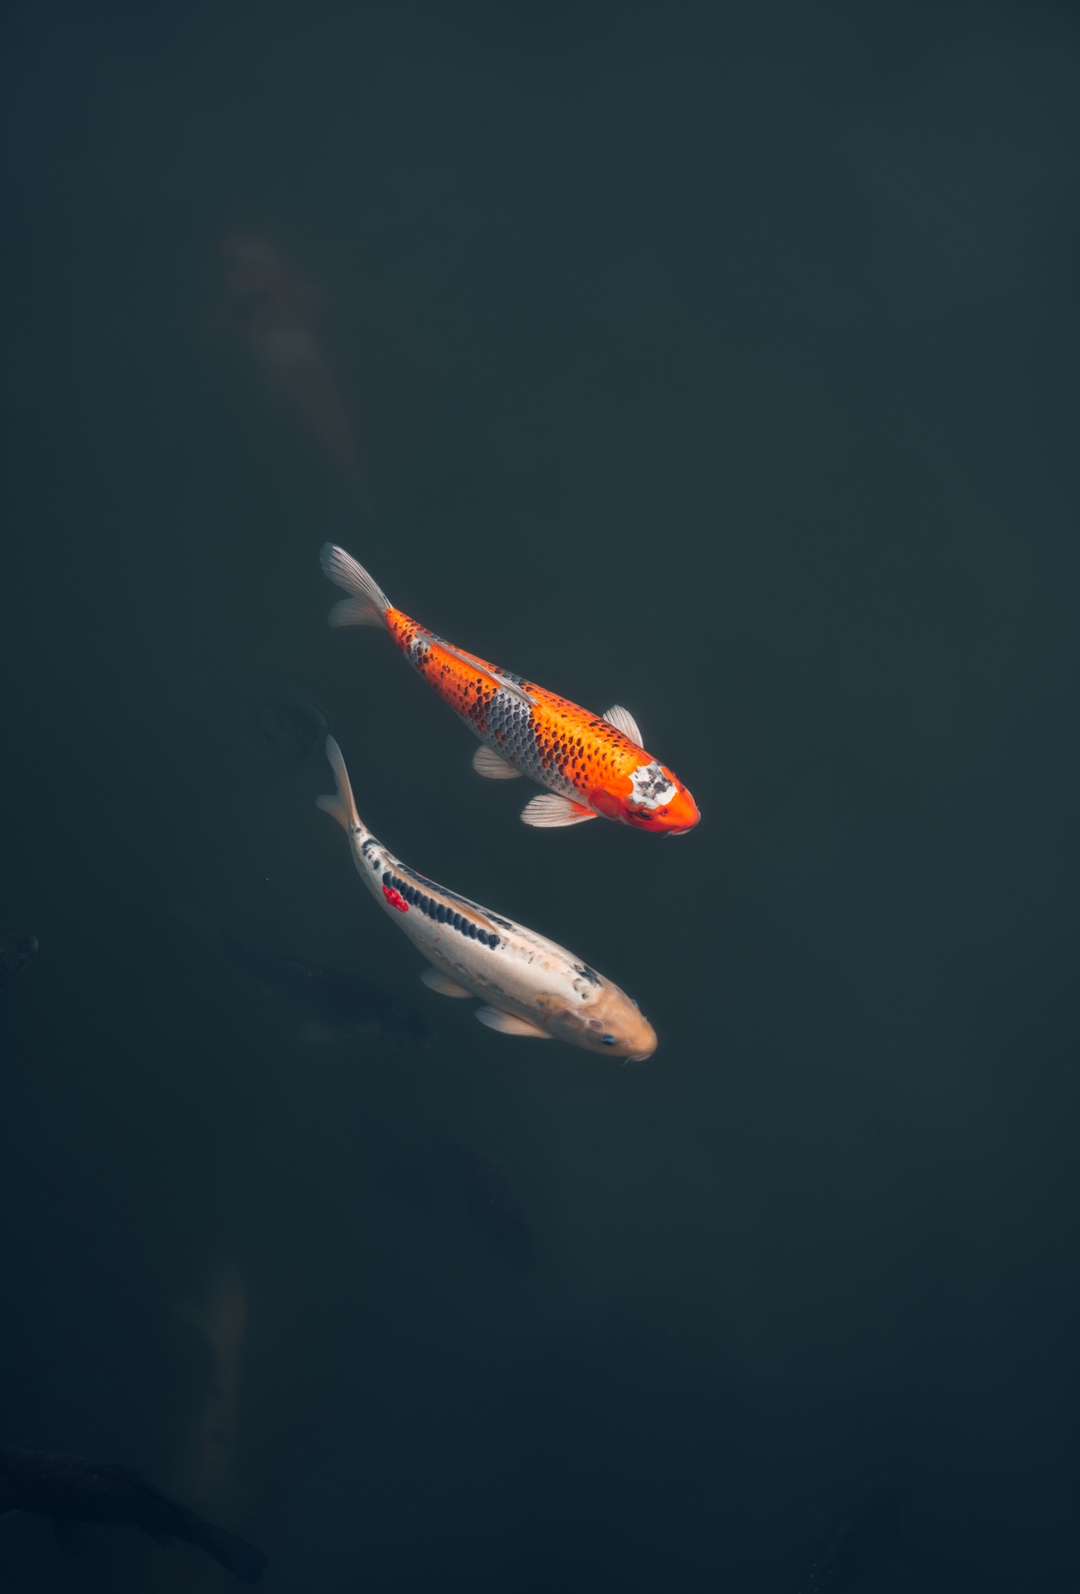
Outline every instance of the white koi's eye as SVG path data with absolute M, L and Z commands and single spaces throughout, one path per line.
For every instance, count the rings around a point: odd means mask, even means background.
M 601 1043 L 608 1046 L 612 1046 L 617 1043 L 616 1036 L 607 1033 L 601 1036 Z

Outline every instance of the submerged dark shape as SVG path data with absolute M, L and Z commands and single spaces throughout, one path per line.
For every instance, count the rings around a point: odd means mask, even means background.
M 891 1565 L 903 1554 L 912 1530 L 912 1480 L 903 1468 L 892 1467 L 876 1480 L 837 1519 L 819 1547 L 799 1594 L 844 1594 L 860 1585 L 870 1567 Z
M 268 389 L 289 407 L 307 433 L 323 448 L 361 501 L 366 497 L 365 461 L 357 433 L 328 356 L 322 332 L 323 295 L 272 239 L 256 231 L 233 230 L 222 241 L 222 263 L 231 319 L 242 336 Z
M 159 1540 L 180 1539 L 201 1549 L 241 1581 L 254 1583 L 260 1580 L 267 1561 L 262 1551 L 238 1536 L 206 1520 L 160 1493 L 129 1468 L 79 1459 L 11 1449 L 0 1449 L 0 1512 L 23 1511 L 49 1517 L 59 1530 L 77 1522 L 132 1526 Z
M 19 935 L 3 932 L 0 936 L 0 988 L 6 988 L 33 958 L 39 949 L 37 938 L 31 935 Z
M 518 1275 L 530 1274 L 540 1258 L 540 1246 L 535 1229 L 509 1181 L 493 1165 L 467 1147 L 446 1139 L 426 1147 L 427 1180 L 417 1177 L 413 1182 L 413 1199 L 422 1205 L 425 1195 L 432 1206 L 437 1206 L 446 1222 L 465 1225 L 482 1241 L 489 1262 L 497 1261 L 505 1272 Z M 433 1212 L 430 1224 L 434 1232 L 436 1220 Z
M 290 686 L 258 706 L 257 715 L 260 732 L 268 750 L 281 765 L 291 773 L 299 773 L 316 752 L 321 756 L 327 728 L 326 718 L 314 697 L 298 686 Z
M 269 990 L 289 1000 L 307 1019 L 300 1036 L 311 1042 L 345 1040 L 359 1033 L 377 1031 L 388 1036 L 421 1043 L 430 1036 L 430 1027 L 416 1003 L 356 973 L 315 964 L 262 947 L 230 940 L 225 947 L 231 961 Z
M 183 1309 L 183 1315 L 199 1334 L 208 1356 L 204 1394 L 194 1405 L 187 1469 L 187 1493 L 202 1505 L 209 1505 L 225 1496 L 233 1468 L 239 1426 L 242 1373 L 249 1318 L 249 1300 L 246 1282 L 236 1265 L 226 1261 L 215 1270 L 204 1300 Z

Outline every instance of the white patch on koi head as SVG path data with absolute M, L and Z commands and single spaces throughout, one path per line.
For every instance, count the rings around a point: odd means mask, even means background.
M 631 777 L 633 792 L 630 802 L 648 809 L 655 809 L 670 803 L 677 796 L 677 788 L 670 780 L 660 764 L 656 761 L 635 770 Z

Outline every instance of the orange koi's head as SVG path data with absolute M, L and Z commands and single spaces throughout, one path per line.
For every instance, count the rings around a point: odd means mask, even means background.
M 700 822 L 700 812 L 690 792 L 669 769 L 653 761 L 637 768 L 625 783 L 626 791 L 618 795 L 608 790 L 595 790 L 588 795 L 591 806 L 604 815 L 635 828 L 669 836 L 686 834 Z

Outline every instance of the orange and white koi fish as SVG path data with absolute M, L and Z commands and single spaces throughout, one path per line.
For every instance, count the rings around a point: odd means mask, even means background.
M 699 823 L 700 814 L 692 795 L 675 774 L 645 751 L 637 724 L 627 709 L 615 705 L 599 717 L 571 701 L 442 639 L 394 606 L 363 567 L 343 549 L 327 544 L 320 555 L 324 573 L 351 596 L 333 606 L 330 625 L 383 624 L 411 663 L 484 744 L 472 758 L 475 772 L 488 779 L 511 779 L 523 774 L 551 791 L 528 802 L 520 816 L 527 825 L 552 828 L 572 825 L 602 816 L 633 827 L 663 835 L 683 835 Z
M 448 997 L 478 997 L 486 1004 L 475 1012 L 480 1023 L 507 1035 L 556 1039 L 592 1051 L 642 1062 L 656 1050 L 657 1035 L 632 998 L 565 948 L 418 874 L 381 844 L 358 816 L 345 762 L 336 741 L 330 736 L 325 747 L 335 778 L 336 796 L 318 798 L 318 806 L 335 818 L 346 832 L 355 866 L 373 896 L 416 946 L 429 965 L 420 978 L 433 990 Z

